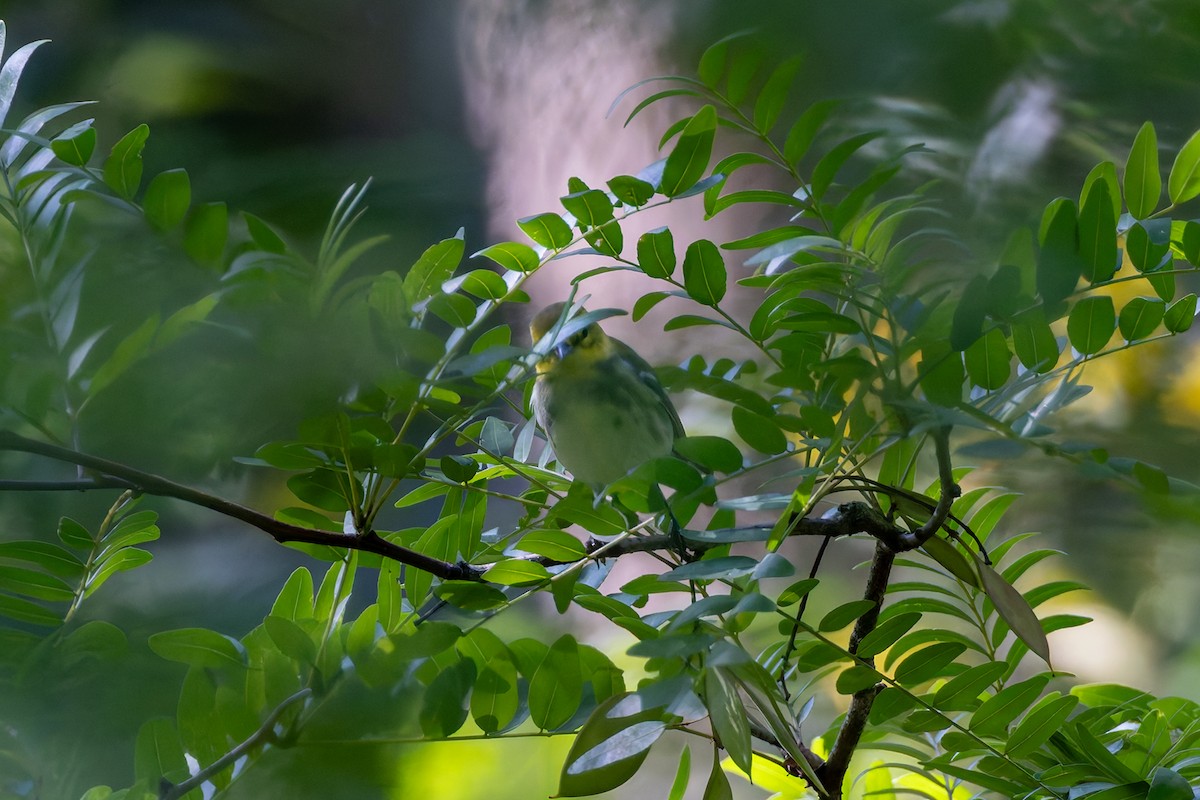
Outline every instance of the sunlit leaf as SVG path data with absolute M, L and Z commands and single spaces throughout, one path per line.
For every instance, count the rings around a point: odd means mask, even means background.
M 1001 736 L 1007 726 L 1039 697 L 1049 680 L 1049 676 L 1043 674 L 1007 686 L 985 700 L 972 716 L 969 726 L 973 733 L 988 736 Z
M 118 195 L 126 199 L 132 199 L 140 186 L 143 170 L 142 151 L 149 135 L 148 125 L 141 124 L 122 137 L 114 146 L 103 167 L 104 182 Z
M 539 245 L 552 249 L 559 250 L 569 245 L 573 238 L 570 227 L 558 214 L 550 213 L 544 213 L 519 219 L 517 223 L 521 230 Z
M 440 290 L 441 285 L 452 276 L 461 261 L 464 250 L 463 232 L 461 229 L 456 236 L 442 241 L 428 248 L 412 266 L 404 277 L 403 292 L 409 303 L 416 304 L 428 299 Z
M 1009 737 L 1005 750 L 1006 754 L 1015 758 L 1022 758 L 1031 754 L 1060 730 L 1063 724 L 1079 703 L 1078 697 L 1069 696 L 1048 697 L 1032 709 L 1013 730 Z
M 1168 181 L 1168 195 L 1172 203 L 1179 204 L 1186 202 L 1200 195 L 1200 130 L 1191 136 L 1178 153 L 1171 169 Z
M 1073 347 L 1083 355 L 1090 355 L 1100 352 L 1111 338 L 1116 327 L 1116 317 L 1112 297 L 1102 295 L 1085 297 L 1078 302 L 1071 310 L 1067 325 L 1068 337 Z
M 152 651 L 164 659 L 201 667 L 214 668 L 233 666 L 245 666 L 247 662 L 245 649 L 240 642 L 215 631 L 201 628 L 185 628 L 152 634 L 146 639 Z
M 1130 215 L 1139 220 L 1149 217 L 1156 209 L 1162 190 L 1162 183 L 1159 167 L 1156 132 L 1152 123 L 1146 121 L 1136 136 L 1127 159 L 1123 184 L 1126 202 Z
M 1159 324 L 1163 319 L 1166 309 L 1166 305 L 1162 300 L 1137 297 L 1129 301 L 1121 310 L 1118 322 L 1122 337 L 1130 342 L 1146 338 L 1156 330 Z

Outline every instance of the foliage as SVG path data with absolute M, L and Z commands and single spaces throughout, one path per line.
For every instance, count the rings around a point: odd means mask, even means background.
M 697 75 L 643 81 L 628 120 L 664 98 L 693 98 L 697 109 L 663 133 L 664 159 L 597 189 L 572 178 L 557 210 L 518 220 L 529 241 L 491 244 L 465 269 L 463 232 L 430 246 L 408 270 L 355 276 L 354 263 L 383 240 L 354 238 L 367 187 L 352 187 L 340 198 L 314 259 L 297 252 L 264 220 L 215 204 L 193 205 L 188 173 L 172 169 L 142 181 L 147 126 L 133 128 L 101 159 L 91 119 L 65 124 L 81 103 L 42 108 L 3 132 L 1 208 L 29 274 L 26 306 L 6 310 L 4 335 L 15 358 L 0 377 L 4 402 L 0 446 L 80 466 L 72 479 L 5 483 L 3 489 L 113 490 L 118 496 L 102 520 L 61 519 L 57 536 L 0 543 L 0 681 L 21 688 L 44 667 L 120 656 L 127 634 L 106 621 L 77 622 L 76 611 L 105 582 L 148 563 L 157 517 L 134 508 L 143 494 L 174 497 L 247 522 L 329 564 L 322 578 L 296 569 L 261 622 L 241 638 L 197 627 L 151 633 L 152 652 L 186 667 L 175 719 L 146 719 L 134 745 L 133 785 L 115 792 L 97 786 L 84 797 L 216 797 L 289 748 L 327 735 L 410 741 L 575 733 L 558 792 L 570 797 L 622 786 L 664 735 L 704 738 L 715 753 L 704 796 L 730 796 L 720 750 L 734 772 L 781 781 L 791 796 L 841 797 L 845 793 L 1012 797 L 1192 797 L 1200 706 L 1112 685 L 1069 686 L 1054 669 L 1047 633 L 1087 622 L 1083 617 L 1035 612 L 1080 583 L 1037 580 L 1036 564 L 1057 554 L 998 533 L 1015 495 L 971 482 L 971 470 L 952 465 L 952 438 L 981 456 L 997 445 L 1031 447 L 1156 494 L 1186 489 L 1152 465 L 1069 449 L 1052 436 L 1051 415 L 1086 393 L 1081 370 L 1091 360 L 1188 330 L 1196 313 L 1196 295 L 1178 293 L 1175 280 L 1200 265 L 1200 224 L 1170 216 L 1200 194 L 1200 133 L 1178 152 L 1164 184 L 1153 125 L 1140 129 L 1124 165 L 1098 164 L 1078 197 L 1052 200 L 1037 231 L 1017 231 L 992 267 L 963 282 L 959 248 L 925 193 L 888 194 L 907 154 L 869 131 L 839 139 L 825 132 L 836 105 L 820 102 L 786 119 L 796 60 L 759 73 L 736 36 L 705 51 Z M 313 318 L 370 319 L 361 339 L 378 368 L 286 440 L 266 443 L 242 463 L 283 475 L 294 501 L 270 515 L 77 449 L 78 434 L 98 397 L 209 324 L 244 331 L 271 304 L 299 305 Z M 635 320 L 669 296 L 695 304 L 666 328 L 713 327 L 744 346 L 745 360 L 692 358 L 659 374 L 670 390 L 698 392 L 728 404 L 733 437 L 696 436 L 614 484 L 600 499 L 556 470 L 525 410 L 533 365 L 558 341 L 612 310 L 582 311 L 527 348 L 498 313 L 529 299 L 522 286 L 548 264 L 582 252 L 608 260 L 576 281 L 579 286 L 607 272 L 638 271 L 662 285 L 633 304 Z M 86 314 L 87 231 L 110 213 L 144 221 L 155 236 L 219 278 L 217 287 L 121 332 Z M 576 634 L 505 640 L 488 625 L 528 598 L 548 592 L 560 613 L 576 608 L 633 636 L 640 680 Z M 708 218 L 747 202 L 776 208 L 784 222 L 733 241 L 677 243 L 666 227 L 625 242 L 624 221 L 650 208 L 682 200 L 701 205 Z M 784 546 L 797 536 L 874 538 L 875 549 L 862 597 L 815 616 L 822 556 L 805 566 Z M 665 568 L 613 588 L 606 580 L 614 560 L 652 552 Z M 4 122 L 33 43 L 13 52 L 0 70 L 0 124 Z M 19 797 L 38 782 L 37 764 L 6 743 L 2 755 L 21 774 L 2 789 Z M 436 521 L 394 531 L 377 528 L 387 506 Z M 746 320 L 730 311 L 730 279 L 754 298 Z M 868 749 L 887 754 L 856 782 L 851 756 Z M 822 721 L 814 699 L 832 688 L 845 706 Z M 1110 287 L 1135 281 L 1145 293 L 1116 307 Z M 732 274 L 726 259 L 744 251 L 753 274 Z M 672 796 L 683 795 L 691 756 L 687 749 Z M 712 164 L 718 131 L 736 148 Z M 917 490 L 921 471 L 938 477 Z

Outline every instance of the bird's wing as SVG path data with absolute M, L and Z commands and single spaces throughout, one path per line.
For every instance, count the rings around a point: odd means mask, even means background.
M 630 363 L 641 382 L 654 393 L 661 405 L 668 413 L 671 419 L 676 439 L 687 436 L 678 413 L 668 394 L 657 377 L 652 367 L 629 346 L 619 340 L 611 339 L 613 343 L 618 350 L 621 358 Z

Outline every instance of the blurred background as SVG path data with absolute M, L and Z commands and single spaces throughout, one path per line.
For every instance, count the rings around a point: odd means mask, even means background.
M 595 185 L 655 161 L 658 137 L 688 106 L 661 104 L 622 127 L 635 99 L 606 114 L 621 89 L 652 75 L 691 72 L 704 47 L 731 32 L 749 30 L 767 60 L 803 54 L 802 91 L 791 100 L 794 110 L 825 97 L 846 99 L 842 130 L 885 129 L 892 145 L 924 143 L 929 150 L 909 159 L 903 182 L 916 186 L 932 179 L 951 216 L 945 224 L 969 246 L 962 270 L 988 270 L 1012 227 L 1037 224 L 1044 204 L 1058 195 L 1076 195 L 1091 165 L 1106 158 L 1120 163 L 1143 120 L 1154 121 L 1164 153 L 1173 154 L 1200 122 L 1200 8 L 1193 0 L 997 0 L 834 3 L 598 0 L 462 0 L 433 4 L 414 0 L 238 0 L 164 3 L 153 0 L 3 0 L 9 51 L 34 38 L 54 40 L 36 53 L 21 82 L 14 116 L 51 103 L 94 99 L 101 153 L 134 124 L 148 122 L 147 174 L 182 166 L 191 176 L 194 202 L 221 201 L 269 220 L 300 251 L 314 252 L 334 203 L 348 185 L 372 179 L 359 236 L 387 233 L 391 240 L 362 261 L 362 271 L 404 270 L 429 245 L 465 227 L 468 254 L 498 239 L 519 237 L 514 219 L 554 208 L 571 175 Z M 1094 615 L 1094 625 L 1055 635 L 1056 665 L 1089 680 L 1111 680 L 1200 700 L 1200 551 L 1194 507 L 1154 508 L 1058 461 L 1027 455 L 1016 461 L 977 460 L 987 480 L 1027 492 L 1007 531 L 1042 530 L 1045 543 L 1071 554 L 1047 568 L 1090 583 L 1094 593 L 1067 596 L 1056 610 Z M 270 509 L 278 491 L 231 463 L 271 439 L 285 437 L 362 363 L 339 327 L 287 316 L 263 320 L 250 349 L 219 329 L 191 338 L 186 352 L 144 362 L 94 408 L 82 435 L 85 448 L 183 480 L 217 487 Z M 98 593 L 87 614 L 121 621 L 137 650 L 119 668 L 78 680 L 69 696 L 0 698 L 0 717 L 37 719 L 40 741 L 82 785 L 130 782 L 133 721 L 174 710 L 181 670 L 152 656 L 137 637 L 165 628 L 205 626 L 238 636 L 260 621 L 285 575 L 308 559 L 202 511 L 154 501 L 164 533 L 152 565 Z M 1064 436 L 1158 464 L 1174 476 L 1199 481 L 1200 363 L 1193 342 L 1106 360 L 1090 379 L 1096 390 L 1061 420 Z M 475 797 L 531 797 L 551 794 L 566 742 L 447 745 L 392 747 L 389 786 L 346 789 L 345 774 L 313 778 L 312 790 L 353 797 Z M 110 295 L 105 323 L 130 329 L 156 304 L 187 297 L 210 279 L 173 248 L 115 229 L 97 251 Z M 0 507 L 6 537 L 48 533 L 62 514 L 95 519 L 106 498 L 4 495 Z M 699 200 L 671 205 L 639 226 L 671 225 L 677 242 L 703 237 L 725 242 L 781 220 L 747 210 L 703 222 Z M 659 363 L 729 347 L 708 332 L 662 337 L 661 322 L 677 309 L 666 304 L 635 328 L 625 319 L 616 327 Z M 563 297 L 571 275 L 595 265 L 569 258 L 530 284 L 535 306 Z M 611 277 L 587 284 L 595 305 L 629 307 L 647 285 Z M 679 397 L 690 431 L 723 433 L 727 422 Z M 0 296 L 22 282 L 6 258 L 0 262 Z M 668 779 L 678 742 L 658 747 Z M 347 774 L 362 766 L 353 752 L 340 755 Z M 240 791 L 269 793 L 269 775 Z M 853 550 L 842 557 L 847 568 L 863 555 Z

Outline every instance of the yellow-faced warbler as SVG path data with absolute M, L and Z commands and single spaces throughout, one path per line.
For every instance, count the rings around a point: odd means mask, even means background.
M 576 478 L 598 489 L 611 483 L 651 459 L 671 454 L 675 439 L 685 435 L 678 413 L 648 363 L 626 344 L 606 335 L 595 321 L 568 336 L 539 362 L 531 401 L 537 422 L 548 437 L 559 464 Z M 561 302 L 546 307 L 535 316 L 530 325 L 531 338 L 535 343 L 562 320 L 566 304 Z

